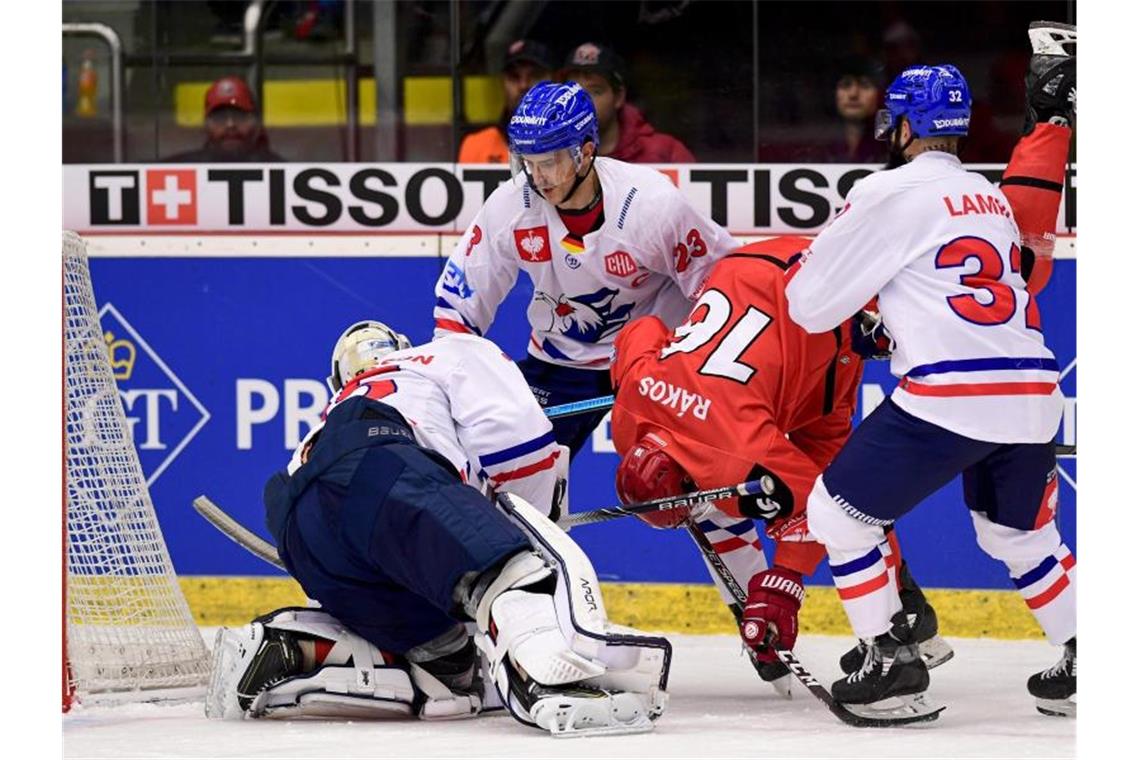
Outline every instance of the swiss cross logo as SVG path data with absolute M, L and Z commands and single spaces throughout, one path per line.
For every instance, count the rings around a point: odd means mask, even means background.
M 192 225 L 197 224 L 196 169 L 157 169 L 146 171 L 146 195 L 147 223 L 151 225 Z
M 605 269 L 609 274 L 621 277 L 628 276 L 637 270 L 637 266 L 631 255 L 624 251 L 618 250 L 604 257 Z
M 541 227 L 518 229 L 513 232 L 520 259 L 529 262 L 539 262 L 550 261 L 552 257 L 548 231 L 546 226 Z

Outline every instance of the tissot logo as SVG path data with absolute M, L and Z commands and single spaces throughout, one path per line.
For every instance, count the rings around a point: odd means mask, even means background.
M 89 175 L 90 213 L 91 225 L 138 225 L 140 221 L 140 201 L 138 171 L 91 171 Z
M 194 169 L 159 169 L 146 171 L 147 201 L 147 223 L 151 225 L 193 225 L 197 223 L 196 173 Z
M 189 443 L 210 418 L 209 413 L 179 378 L 139 333 L 111 303 L 107 303 L 99 311 L 101 326 L 126 416 L 127 426 L 133 439 L 148 486 L 152 485 Z

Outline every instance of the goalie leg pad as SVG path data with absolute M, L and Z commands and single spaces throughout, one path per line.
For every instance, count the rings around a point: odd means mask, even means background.
M 583 552 L 566 534 L 523 500 L 513 496 L 500 496 L 499 504 L 531 540 L 534 552 L 516 556 L 503 567 L 502 579 L 491 583 L 479 604 L 480 645 L 491 664 L 491 672 L 502 701 L 519 721 L 549 730 L 555 736 L 638 732 L 652 729 L 652 720 L 663 712 L 667 699 L 665 691 L 671 653 L 669 641 L 608 623 L 595 571 Z
M 481 710 L 479 694 L 455 693 L 423 668 L 379 649 L 351 631 L 321 609 L 287 608 L 265 615 L 238 629 L 221 628 L 215 640 L 212 670 L 206 698 L 206 717 L 223 719 L 308 717 L 352 719 L 405 718 L 418 715 L 426 719 L 467 717 Z M 320 665 L 316 665 L 314 651 L 317 638 L 332 644 Z

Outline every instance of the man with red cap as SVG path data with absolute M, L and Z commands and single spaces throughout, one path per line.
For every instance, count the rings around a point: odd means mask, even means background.
M 286 160 L 269 148 L 267 135 L 258 116 L 251 90 L 244 80 L 236 76 L 226 76 L 215 81 L 206 92 L 204 105 L 206 141 L 202 147 L 174 155 L 164 160 L 171 163 L 278 162 Z

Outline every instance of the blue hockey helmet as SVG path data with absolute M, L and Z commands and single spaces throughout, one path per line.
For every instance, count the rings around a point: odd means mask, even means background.
M 515 154 L 537 155 L 564 149 L 579 150 L 586 140 L 591 140 L 596 146 L 600 144 L 596 112 L 590 95 L 577 83 L 556 83 L 545 81 L 535 85 L 525 94 L 509 122 L 507 132 L 510 151 Z
M 875 138 L 885 141 L 898 124 L 901 117 L 906 116 L 913 133 L 918 138 L 967 135 L 969 126 L 972 100 L 968 84 L 959 70 L 953 65 L 946 64 L 933 66 L 920 65 L 907 68 L 891 83 L 885 94 L 885 107 L 877 113 L 875 125 Z

